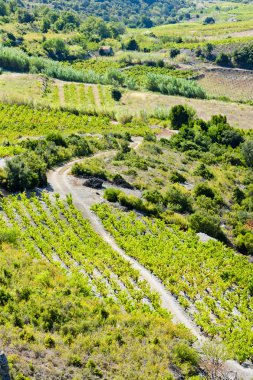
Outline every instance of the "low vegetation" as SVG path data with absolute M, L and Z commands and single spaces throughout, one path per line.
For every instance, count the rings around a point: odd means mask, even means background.
M 136 259 L 162 280 L 165 285 L 174 295 L 201 328 L 205 332 L 211 337 L 220 337 L 227 346 L 230 352 L 239 360 L 252 359 L 252 315 L 251 311 L 252 305 L 252 284 L 249 280 L 252 276 L 252 268 L 247 259 L 238 255 L 230 249 L 218 242 L 200 243 L 197 236 L 191 232 L 182 232 L 177 226 L 168 226 L 162 221 L 139 216 L 132 212 L 128 213 L 106 205 L 100 205 L 93 208 L 101 219 L 105 227 L 115 238 L 117 242 L 128 254 Z
M 223 361 L 233 359 L 250 367 L 253 361 L 252 307 L 253 203 L 253 138 L 251 123 L 253 115 L 252 4 L 248 2 L 169 0 L 107 1 L 45 0 L 0 0 L 0 294 L 1 348 L 7 355 L 12 380 L 47 379 L 167 379 L 226 379 L 232 372 L 224 374 Z M 195 339 L 183 325 L 175 325 L 147 275 L 144 280 L 130 256 L 153 274 L 153 280 L 161 282 L 181 306 L 174 305 L 180 315 L 191 319 L 198 326 L 200 334 L 209 338 L 202 348 L 196 345 Z M 228 361 L 226 371 L 232 368 Z

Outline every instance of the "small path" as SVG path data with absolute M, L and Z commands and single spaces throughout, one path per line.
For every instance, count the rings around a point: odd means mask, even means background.
M 172 314 L 173 321 L 177 323 L 181 323 L 188 328 L 197 339 L 200 344 L 207 340 L 200 332 L 198 328 L 191 319 L 165 287 L 158 278 L 133 258 L 127 255 L 117 244 L 114 239 L 105 229 L 102 223 L 93 211 L 89 210 L 91 205 L 97 203 L 101 203 L 103 200 L 101 196 L 92 190 L 84 187 L 76 186 L 71 178 L 70 174 L 73 164 L 85 160 L 83 159 L 79 159 L 71 162 L 48 173 L 48 182 L 51 190 L 58 193 L 64 198 L 67 194 L 71 194 L 73 199 L 73 203 L 81 212 L 84 218 L 88 219 L 95 231 L 122 257 L 130 263 L 140 273 L 141 277 L 149 283 L 151 289 L 159 294 L 160 296 L 163 307 Z M 245 368 L 235 361 L 231 360 L 225 363 L 225 367 L 227 371 L 232 371 L 236 372 L 240 379 L 251 380 L 253 377 L 253 370 L 249 368 Z M 109 157 L 114 155 L 116 151 L 109 151 L 107 152 L 100 152 L 94 155 L 94 157 Z M 141 143 L 141 140 L 137 140 L 131 144 L 133 149 L 137 149 Z
M 92 85 L 93 93 L 95 101 L 96 106 L 99 108 L 101 108 L 101 101 L 97 85 Z
M 57 81 L 56 83 L 58 88 L 58 92 L 59 98 L 60 106 L 65 106 L 65 102 L 64 89 L 64 82 L 61 81 Z

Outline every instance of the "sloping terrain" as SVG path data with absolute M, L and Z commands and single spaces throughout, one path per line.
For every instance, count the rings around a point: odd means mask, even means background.
M 28 5 L 41 3 L 42 4 L 47 4 L 54 9 L 63 10 L 70 10 L 84 13 L 86 15 L 90 15 L 102 17 L 107 21 L 123 21 L 128 24 L 135 19 L 140 19 L 143 17 L 148 18 L 150 17 L 155 20 L 162 22 L 166 21 L 167 18 L 178 10 L 186 5 L 186 1 L 184 0 L 176 1 L 178 0 L 139 0 L 131 1 L 131 0 L 93 1 L 95 0 L 79 1 L 74 0 L 70 1 L 62 1 L 56 0 L 52 2 L 50 1 L 31 1 L 25 1 Z

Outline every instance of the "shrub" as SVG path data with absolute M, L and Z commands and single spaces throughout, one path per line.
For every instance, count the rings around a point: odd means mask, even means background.
M 253 255 L 253 237 L 252 232 L 248 232 L 245 234 L 240 234 L 236 237 L 235 242 L 235 244 L 239 250 L 243 253 L 250 255 Z
M 236 50 L 233 54 L 233 60 L 236 66 L 240 67 L 241 68 L 252 69 L 253 67 L 253 45 L 252 43 L 246 46 L 243 46 Z
M 148 73 L 145 86 L 147 90 L 152 91 L 159 92 L 163 94 L 170 95 L 175 95 L 184 96 L 188 98 L 199 98 L 203 99 L 206 98 L 206 94 L 204 90 L 195 82 L 190 80 L 179 78 L 171 77 L 167 75 Z
M 173 211 L 180 212 L 191 212 L 192 210 L 191 200 L 188 192 L 185 191 L 178 186 L 171 186 L 168 190 L 166 194 L 166 198 L 165 199 L 167 204 Z
M 96 177 L 103 180 L 106 180 L 108 175 L 105 171 L 95 163 L 89 164 L 87 164 L 77 163 L 73 165 L 72 170 L 72 174 L 76 176 L 91 177 L 91 176 Z
M 11 296 L 5 289 L 1 288 L 0 289 L 0 306 L 5 306 L 12 297 Z
M 112 89 L 111 94 L 112 98 L 116 101 L 119 102 L 122 97 L 122 94 L 120 90 L 116 89 Z
M 245 199 L 245 194 L 240 188 L 236 187 L 236 189 L 235 187 L 233 191 L 233 195 L 232 197 L 234 201 L 240 205 L 243 200 Z
M 127 42 L 125 46 L 126 50 L 134 51 L 138 51 L 139 50 L 139 46 L 136 40 L 132 38 L 133 39 L 131 39 Z
M 220 221 L 219 217 L 216 216 L 206 212 L 199 210 L 192 214 L 189 219 L 190 225 L 191 228 L 197 232 L 202 232 L 207 234 L 211 236 L 211 237 L 223 239 L 223 234 L 220 228 Z
M 180 228 L 181 229 L 185 231 L 188 229 L 189 225 L 188 221 L 187 221 L 186 217 L 180 214 L 177 214 L 171 211 L 172 210 L 168 210 L 161 214 L 160 213 L 160 217 L 168 224 L 171 224 L 179 226 Z
M 204 183 L 199 183 L 194 189 L 195 196 L 198 197 L 203 195 L 209 198 L 214 199 L 215 195 L 215 194 L 211 187 Z
M 7 229 L 3 229 L 3 227 L 0 231 L 0 250 L 3 243 L 16 244 L 18 236 L 18 234 L 17 230 L 9 228 Z
M 66 142 L 65 140 L 61 134 L 57 132 L 52 132 L 46 136 L 46 140 L 52 142 L 56 143 L 55 144 L 55 145 L 60 146 L 66 147 Z
M 50 336 L 46 336 L 44 340 L 44 344 L 46 348 L 54 348 L 55 346 L 55 342 L 54 338 Z
M 110 202 L 113 202 L 114 203 L 118 201 L 119 193 L 120 195 L 121 191 L 117 189 L 113 188 L 107 188 L 104 193 L 104 198 Z
M 253 168 L 253 140 L 248 140 L 250 141 L 245 142 L 242 146 L 241 152 L 247 166 Z
M 231 59 L 229 55 L 225 53 L 220 53 L 217 57 L 215 62 L 217 63 L 215 64 L 225 67 L 230 67 L 231 65 Z
M 142 211 L 143 209 L 143 203 L 141 199 L 136 197 L 132 195 L 126 195 L 125 193 L 121 192 L 120 193 L 118 196 L 118 199 L 121 205 L 126 207 L 131 210 L 135 209 L 138 210 Z
M 197 176 L 199 176 L 205 179 L 209 180 L 213 178 L 214 178 L 214 176 L 208 169 L 205 165 L 206 164 L 201 163 L 196 169 L 193 174 Z
M 145 190 L 143 193 L 143 198 L 150 202 L 154 204 L 162 204 L 163 202 L 163 198 L 162 194 L 159 191 L 155 190 Z
M 83 363 L 82 365 L 82 360 L 79 356 L 75 355 L 71 355 L 68 360 L 68 365 L 70 365 L 76 367 L 82 367 Z
M 184 183 L 186 182 L 186 178 L 179 172 L 175 170 L 175 171 L 172 172 L 170 176 L 170 181 L 174 183 Z
M 180 54 L 180 49 L 175 48 L 171 48 L 173 49 L 170 49 L 170 58 L 172 59 L 176 57 L 176 56 Z
M 31 189 L 37 186 L 43 186 L 47 183 L 46 174 L 47 166 L 45 162 L 38 156 L 33 152 L 29 152 L 29 154 L 25 154 L 17 156 L 12 159 L 7 161 L 6 168 L 7 177 L 6 180 L 7 188 L 12 191 L 21 191 L 27 189 Z
M 203 25 L 214 24 L 215 23 L 215 19 L 213 17 L 207 16 L 209 17 L 206 17 L 203 23 L 205 24 Z
M 169 117 L 171 122 L 171 127 L 174 129 L 179 129 L 184 125 L 188 125 L 191 120 L 192 120 L 193 116 L 193 112 L 186 106 L 181 105 L 177 105 L 172 107 L 170 113 Z
M 196 373 L 197 365 L 198 367 L 199 357 L 195 350 L 184 343 L 178 343 L 173 349 L 173 355 L 178 365 L 182 370 L 185 375 L 192 375 Z

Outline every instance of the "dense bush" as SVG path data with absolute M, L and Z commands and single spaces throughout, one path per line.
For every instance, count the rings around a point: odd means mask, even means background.
M 38 186 L 43 186 L 47 183 L 46 174 L 47 166 L 45 162 L 38 156 L 34 153 L 24 154 L 20 156 L 15 157 L 12 159 L 7 161 L 7 169 L 6 167 L 7 175 L 6 183 L 8 189 L 12 191 L 22 191 L 26 189 L 31 189 Z
M 199 183 L 194 189 L 195 196 L 198 197 L 202 195 L 203 195 L 209 198 L 213 199 L 215 197 L 215 193 L 211 187 L 210 187 L 205 183 Z
M 201 163 L 201 165 L 200 163 L 196 169 L 195 168 L 194 175 L 199 176 L 205 179 L 209 180 L 213 178 L 214 178 L 214 176 L 212 172 L 207 168 L 205 164 Z
M 230 67 L 232 63 L 231 62 L 231 58 L 228 54 L 221 52 L 223 53 L 221 53 L 217 56 L 216 61 L 215 61 L 217 65 L 223 66 L 226 67 Z
M 112 90 L 111 94 L 113 99 L 116 101 L 120 101 L 120 100 L 122 96 L 121 90 L 120 92 L 118 89 L 112 89 Z
M 211 214 L 210 211 L 207 215 L 207 213 L 208 212 L 199 210 L 192 214 L 189 219 L 190 225 L 191 228 L 197 232 L 200 232 L 205 233 L 211 236 L 211 237 L 218 238 L 223 240 L 224 238 L 223 234 L 220 228 L 220 221 L 219 217 L 216 216 Z
M 236 66 L 247 69 L 253 69 L 253 44 L 248 44 L 250 45 L 240 47 L 240 48 L 236 50 L 233 54 L 233 60 Z
M 83 163 L 77 163 L 73 165 L 72 170 L 72 174 L 76 176 L 81 176 L 85 178 L 86 177 L 90 177 L 90 176 L 99 178 L 103 180 L 105 180 L 108 178 L 108 174 L 100 167 L 94 163 L 94 164 L 91 165 Z
M 134 210 L 142 212 L 148 215 L 156 215 L 158 214 L 158 210 L 156 206 L 152 203 L 145 202 L 141 199 L 133 195 L 128 195 L 122 191 L 114 188 L 110 188 L 105 190 L 104 194 L 104 198 L 113 203 L 118 202 L 123 206 L 130 210 Z
M 186 178 L 178 171 L 173 171 L 170 176 L 170 181 L 174 183 L 184 183 L 186 182 Z
M 163 204 L 164 200 L 162 194 L 157 190 L 145 190 L 143 193 L 143 198 L 147 200 L 148 202 L 159 205 L 159 204 Z
M 190 98 L 200 98 L 202 99 L 206 97 L 206 95 L 204 91 L 198 84 L 193 81 L 187 80 L 185 79 L 175 78 L 163 75 L 148 74 L 147 79 L 146 86 L 147 90 L 156 92 L 160 92 L 167 95 L 175 95 L 184 96 Z
M 176 105 L 171 108 L 169 116 L 171 123 L 171 127 L 174 129 L 179 129 L 184 125 L 188 125 L 191 120 L 193 119 L 194 113 L 193 111 L 186 106 L 180 105 Z
M 0 251 L 3 243 L 14 244 L 17 242 L 18 234 L 17 230 L 10 228 L 6 229 L 8 228 L 2 229 L 1 227 L 0 232 Z
M 248 166 L 252 168 L 253 166 L 253 140 L 250 140 L 246 142 L 242 145 L 242 154 L 247 165 Z
M 235 242 L 236 247 L 243 253 L 249 255 L 253 255 L 253 237 L 252 232 L 248 231 L 246 232 L 245 230 L 245 234 L 240 234 L 236 237 Z
M 0 45 L 0 67 L 1 67 L 7 70 L 22 72 L 41 73 L 51 77 L 68 81 L 82 82 L 89 83 L 98 83 L 103 82 L 103 77 L 91 71 L 86 72 L 78 70 L 68 66 L 65 66 L 56 61 L 51 60 L 38 57 L 30 57 L 25 53 L 19 50 L 12 48 L 4 47 Z
M 189 193 L 181 187 L 179 186 L 174 185 L 169 188 L 166 194 L 166 202 L 169 208 L 170 208 L 174 211 L 185 213 L 186 212 L 190 212 L 192 211 L 192 207 L 191 200 Z

